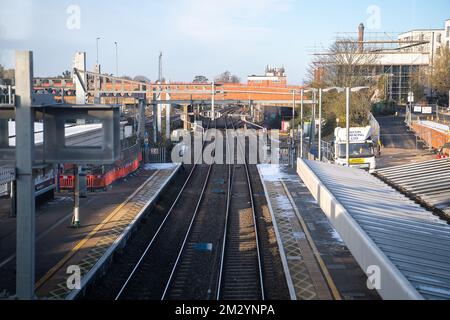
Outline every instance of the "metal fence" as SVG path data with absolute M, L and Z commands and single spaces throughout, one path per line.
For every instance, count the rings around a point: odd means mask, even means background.
M 165 147 L 150 147 L 145 150 L 146 157 L 146 162 L 149 163 L 167 163 L 171 162 L 170 160 L 170 156 L 168 153 L 168 149 Z
M 450 130 L 439 128 L 444 127 L 448 128 L 450 124 L 450 112 L 447 111 L 448 109 L 436 106 L 433 106 L 433 112 L 430 114 L 423 114 L 416 112 L 409 106 L 406 107 L 405 122 L 409 130 L 414 132 L 416 139 L 421 141 L 430 149 L 439 149 L 446 143 L 450 141 Z
M 413 121 L 411 124 L 411 128 L 415 133 L 416 137 L 425 143 L 430 149 L 434 148 L 435 149 L 440 149 L 445 144 L 450 141 L 450 133 L 446 133 L 443 131 L 436 130 L 432 128 L 425 125 L 419 121 Z
M 13 91 L 12 86 L 8 85 L 9 86 L 4 85 L 0 85 L 0 105 L 14 105 L 15 96 L 13 93 Z
M 371 112 L 369 115 L 369 119 L 370 125 L 372 128 L 372 139 L 376 145 L 377 144 L 379 143 L 381 131 L 380 126 L 378 122 Z
M 450 125 L 450 109 L 443 107 L 435 105 L 429 105 L 425 106 L 407 106 L 406 109 L 405 119 L 405 123 L 410 127 L 413 121 L 420 121 L 427 120 L 446 125 Z M 427 109 L 427 112 L 424 114 L 423 110 Z

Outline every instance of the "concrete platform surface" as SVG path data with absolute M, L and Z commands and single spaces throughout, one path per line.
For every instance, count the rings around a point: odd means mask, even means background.
M 362 299 L 367 300 L 380 299 L 376 291 L 368 289 L 366 283 L 367 277 L 360 267 L 307 188 L 293 168 L 281 165 L 259 165 L 258 168 L 277 232 L 278 242 L 291 294 L 291 298 L 301 300 L 349 300 Z
M 92 278 L 93 274 L 99 270 L 112 252 L 127 238 L 132 227 L 155 200 L 159 193 L 169 182 L 179 168 L 179 165 L 147 165 L 123 181 L 116 183 L 108 192 L 89 193 L 87 198 L 81 200 L 80 210 L 81 220 L 81 227 L 77 229 L 69 228 L 72 214 L 73 200 L 69 194 L 58 194 L 55 199 L 37 208 L 36 231 L 36 293 L 38 298 L 45 299 L 62 299 L 74 297 L 78 292 L 69 290 L 66 284 L 68 277 L 67 268 L 72 265 L 79 267 L 82 277 L 82 286 Z M 15 218 L 11 218 L 6 214 L 0 214 L 0 293 L 3 292 L 3 296 L 12 296 L 15 291 L 15 254 L 16 240 L 15 231 L 16 223 Z

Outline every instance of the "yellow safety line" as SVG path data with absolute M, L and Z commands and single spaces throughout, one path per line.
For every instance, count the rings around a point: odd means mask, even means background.
M 290 192 L 282 179 L 280 180 L 292 206 L 298 218 L 303 229 L 307 239 L 313 251 L 315 257 L 318 263 L 335 300 L 343 300 L 323 260 L 317 248 L 306 224 L 303 218 L 299 212 L 294 201 Z
M 37 281 L 35 289 L 37 290 L 55 274 L 58 270 L 62 268 L 64 264 L 76 254 L 83 246 L 88 241 L 104 226 L 139 192 L 161 171 L 158 170 L 150 177 L 132 194 L 123 202 L 106 218 L 96 227 L 83 239 L 79 242 L 54 266 L 41 278 Z

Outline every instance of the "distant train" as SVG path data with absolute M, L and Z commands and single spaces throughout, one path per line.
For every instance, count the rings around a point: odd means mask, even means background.
M 120 159 L 115 165 L 103 166 L 90 166 L 86 168 L 84 172 L 86 176 L 86 186 L 89 191 L 100 190 L 104 190 L 114 182 L 130 174 L 138 169 L 143 158 L 139 144 L 135 144 L 122 150 Z M 35 177 L 35 195 L 37 202 L 48 200 L 53 198 L 56 189 L 65 190 L 72 190 L 74 177 L 72 169 L 68 166 L 60 166 L 59 169 L 44 166 L 35 170 L 37 173 Z M 101 133 L 98 125 L 92 124 L 78 126 L 72 125 L 67 127 L 66 136 L 68 139 L 67 143 L 74 145 L 88 145 L 97 143 L 100 138 Z M 36 124 L 35 128 L 36 132 L 35 137 L 36 145 L 42 142 L 42 129 L 40 124 Z M 13 121 L 10 124 L 10 144 L 15 146 L 15 127 Z M 9 189 L 7 185 L 0 185 L 0 197 L 9 196 Z M 121 131 L 121 138 L 126 140 L 126 135 Z

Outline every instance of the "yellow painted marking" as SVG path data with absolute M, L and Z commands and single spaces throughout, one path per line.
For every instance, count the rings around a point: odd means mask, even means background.
M 365 159 L 351 159 L 349 160 L 350 164 L 365 164 Z
M 161 171 L 158 170 L 150 177 L 134 192 L 123 202 L 106 218 L 96 227 L 83 239 L 79 242 L 54 266 L 41 278 L 37 281 L 35 290 L 39 289 L 45 282 L 46 282 L 60 269 L 81 249 L 84 245 L 88 241 L 103 227 L 138 193 Z
M 306 224 L 303 218 L 299 212 L 290 192 L 281 178 L 280 180 L 286 193 L 297 216 L 303 229 L 307 239 L 313 251 L 315 257 L 318 263 L 335 300 L 343 300 L 323 260 L 317 248 Z

